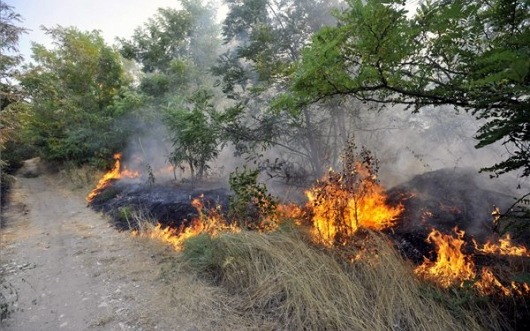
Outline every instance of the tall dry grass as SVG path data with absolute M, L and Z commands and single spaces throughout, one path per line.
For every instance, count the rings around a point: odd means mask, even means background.
M 238 330 L 247 320 L 248 329 L 265 330 L 387 330 L 391 331 L 408 330 L 501 330 L 505 327 L 496 317 L 495 309 L 486 304 L 475 310 L 456 305 L 452 307 L 435 299 L 430 290 L 419 282 L 413 273 L 411 268 L 381 235 L 370 233 L 367 237 L 370 249 L 362 251 L 364 256 L 351 263 L 331 252 L 311 245 L 298 230 L 291 229 L 262 234 L 254 232 L 222 233 L 213 238 L 207 235 L 200 235 L 185 242 L 182 260 L 186 268 L 190 268 L 204 279 L 224 290 L 223 298 L 214 301 L 218 306 L 224 299 L 225 325 L 231 320 L 231 316 L 237 316 Z M 352 249 L 347 255 L 354 256 L 360 252 Z

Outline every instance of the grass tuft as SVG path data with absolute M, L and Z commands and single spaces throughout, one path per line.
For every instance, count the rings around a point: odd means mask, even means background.
M 187 266 L 211 282 L 226 290 L 232 298 L 230 304 L 233 309 L 252 320 L 258 318 L 268 325 L 275 324 L 275 330 L 447 330 L 502 330 L 502 325 L 495 319 L 495 314 L 483 313 L 479 315 L 462 307 L 466 314 L 457 314 L 449 309 L 419 282 L 413 273 L 411 268 L 381 235 L 367 233 L 364 239 L 368 242 L 361 251 L 349 251 L 347 256 L 362 256 L 351 262 L 344 260 L 344 254 L 338 254 L 310 244 L 300 232 L 287 229 L 265 234 L 248 231 L 237 233 L 221 233 L 214 237 L 203 234 L 185 241 L 182 258 Z

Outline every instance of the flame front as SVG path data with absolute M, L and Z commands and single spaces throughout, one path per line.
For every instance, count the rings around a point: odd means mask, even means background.
M 192 220 L 190 225 L 186 226 L 182 226 L 178 229 L 166 227 L 159 223 L 153 228 L 140 233 L 134 230 L 133 235 L 139 235 L 158 240 L 162 242 L 170 244 L 174 250 L 178 251 L 182 250 L 184 241 L 188 239 L 199 235 L 205 233 L 215 237 L 220 231 L 236 233 L 241 231 L 241 229 L 235 225 L 229 224 L 228 223 L 221 213 L 219 206 L 209 209 L 206 214 L 202 197 L 193 199 L 191 204 L 196 208 L 199 214 L 199 217 Z
M 101 178 L 96 186 L 89 194 L 86 199 L 90 203 L 98 193 L 103 189 L 107 187 L 112 179 L 116 179 L 120 178 L 120 165 L 121 153 L 118 153 L 114 155 L 115 163 L 112 169 L 108 172 Z
M 121 170 L 121 153 L 116 153 L 114 156 L 115 162 L 114 167 L 101 178 L 96 186 L 89 194 L 86 199 L 89 202 L 93 201 L 94 197 L 100 193 L 104 189 L 110 185 L 111 180 L 115 179 L 119 179 L 123 177 L 127 177 L 132 178 L 139 176 L 139 171 L 132 171 L 127 169 Z
M 530 288 L 527 283 L 518 284 L 514 281 L 510 281 L 508 285 L 503 284 L 495 275 L 491 267 L 482 267 L 479 273 L 476 272 L 475 264 L 471 255 L 466 255 L 462 250 L 465 243 L 463 239 L 465 233 L 454 227 L 455 237 L 443 234 L 433 228 L 426 241 L 434 244 L 437 257 L 436 261 L 431 261 L 425 257 L 424 263 L 413 271 L 418 275 L 434 282 L 445 288 L 452 286 L 463 286 L 466 281 L 471 281 L 474 288 L 484 295 L 490 295 L 498 293 L 508 296 L 514 294 L 526 294 L 530 293 Z M 512 246 L 508 235 L 505 239 L 500 239 L 501 245 L 492 244 L 488 242 L 483 249 L 479 249 L 475 241 L 475 248 L 479 251 L 490 254 L 517 256 L 529 256 L 523 254 L 528 254 L 525 247 L 521 246 Z
M 530 253 L 527 248 L 521 245 L 515 245 L 511 242 L 511 238 L 509 234 L 506 234 L 505 238 L 500 238 L 498 243 L 492 243 L 489 239 L 484 245 L 481 249 L 475 241 L 474 242 L 476 250 L 489 254 L 494 254 L 506 256 L 519 256 L 530 257 Z

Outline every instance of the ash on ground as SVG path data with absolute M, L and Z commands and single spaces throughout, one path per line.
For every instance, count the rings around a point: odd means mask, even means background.
M 224 212 L 228 210 L 230 191 L 225 184 L 217 182 L 202 183 L 198 185 L 188 183 L 176 184 L 172 182 L 152 185 L 116 180 L 107 187 L 99 192 L 88 205 L 95 210 L 102 212 L 109 216 L 113 225 L 122 230 L 137 229 L 138 215 L 155 223 L 159 223 L 166 227 L 177 228 L 188 225 L 193 219 L 199 216 L 197 208 L 192 205 L 193 199 L 200 199 L 206 208 L 214 208 L 219 205 Z

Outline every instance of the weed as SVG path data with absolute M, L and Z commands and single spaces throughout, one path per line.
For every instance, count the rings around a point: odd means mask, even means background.
M 235 172 L 231 173 L 229 177 L 229 184 L 235 195 L 230 198 L 229 218 L 236 221 L 243 228 L 262 230 L 275 227 L 275 216 L 277 207 L 279 202 L 277 198 L 268 193 L 266 185 L 258 182 L 259 170 L 255 169 L 250 169 L 245 166 L 241 172 L 236 168 Z

